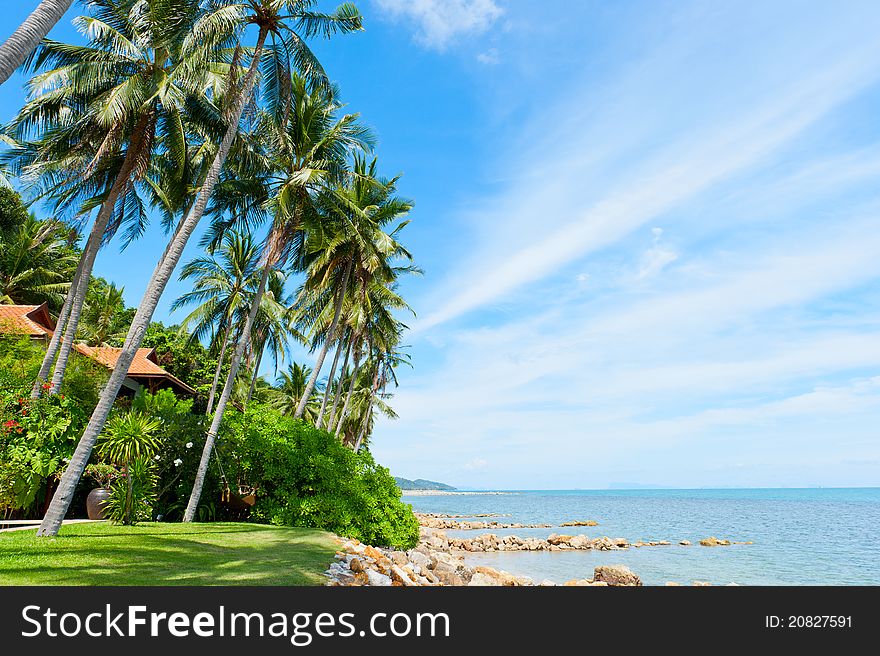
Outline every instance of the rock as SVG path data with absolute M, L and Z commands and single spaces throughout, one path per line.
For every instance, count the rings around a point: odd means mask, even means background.
M 372 569 L 367 569 L 366 574 L 369 586 L 380 587 L 392 586 L 392 581 L 391 577 L 380 573 Z
M 473 580 L 479 576 L 488 578 L 494 581 L 491 585 L 509 586 L 522 586 L 522 581 L 516 577 L 507 572 L 488 567 L 477 566 L 474 570 L 473 576 L 469 585 L 474 585 Z
M 693 584 L 694 587 L 707 587 L 711 586 L 711 582 L 701 581 L 694 581 Z
M 408 587 L 417 585 L 411 576 L 404 571 L 400 566 L 393 564 L 391 568 L 391 576 L 392 580 Z
M 396 565 L 402 567 L 408 564 L 409 560 L 406 553 L 399 551 L 395 551 L 390 554 L 390 560 Z
M 580 587 L 589 586 L 593 583 L 587 579 L 574 579 L 564 583 L 563 586 L 568 587 Z
M 559 526 L 564 527 L 587 527 L 598 526 L 598 522 L 592 520 L 580 521 L 576 520 L 563 523 Z
M 608 537 L 602 537 L 596 539 L 592 541 L 592 548 L 599 550 L 611 550 L 617 548 L 616 544 Z
M 680 583 L 670 581 L 665 583 L 665 586 L 670 587 L 677 587 L 681 585 Z
M 547 579 L 546 579 L 537 584 L 541 587 L 555 587 L 556 585 L 554 582 Z
M 729 546 L 730 542 L 727 540 L 722 540 L 713 536 L 708 538 L 700 540 L 700 545 L 709 547 L 718 546 Z
M 353 558 L 349 564 L 350 570 L 356 573 L 364 571 L 364 567 L 362 561 L 358 558 Z
M 641 586 L 642 583 L 639 577 L 627 567 L 622 565 L 605 565 L 601 566 L 597 566 L 594 571 L 594 582 L 604 582 L 610 585 L 617 586 Z
M 685 546 L 690 546 L 691 544 L 692 543 L 688 540 L 681 540 L 679 543 L 680 545 Z
M 383 554 L 377 549 L 371 546 L 367 546 L 363 552 L 365 556 L 374 560 L 379 560 L 384 558 L 384 554 Z
M 431 563 L 430 557 L 423 552 L 418 550 L 411 550 L 408 554 L 409 562 L 420 567 L 427 568 Z
M 554 533 L 549 535 L 546 541 L 551 545 L 568 544 L 573 536 L 563 535 L 559 535 Z
M 468 586 L 502 586 L 503 584 L 495 578 L 481 572 L 476 572 L 468 584 Z
M 577 549 L 590 549 L 592 545 L 592 541 L 584 535 L 580 535 L 573 537 L 569 540 L 569 544 L 572 548 Z

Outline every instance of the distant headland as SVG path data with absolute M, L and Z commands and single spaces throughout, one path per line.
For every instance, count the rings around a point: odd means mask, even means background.
M 399 477 L 394 477 L 399 488 L 403 491 L 456 491 L 457 488 L 438 482 L 422 479 L 411 480 Z

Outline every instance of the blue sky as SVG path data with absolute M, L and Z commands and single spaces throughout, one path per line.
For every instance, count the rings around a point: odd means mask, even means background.
M 394 473 L 480 488 L 601 488 L 620 482 L 674 486 L 880 486 L 880 40 L 880 5 L 874 2 L 594 2 L 502 0 L 368 0 L 358 3 L 366 17 L 366 32 L 315 46 L 350 106 L 377 130 L 384 172 L 405 174 L 400 189 L 417 202 L 407 239 L 427 275 L 403 285 L 418 313 L 409 340 L 415 368 L 404 372 L 393 404 L 401 418 L 378 427 L 372 450 Z M 99 257 L 97 272 L 125 286 L 128 301 L 135 305 L 164 243 L 158 228 L 121 255 L 112 247 Z M 0 87 L 0 118 L 7 119 L 21 103 L 20 78 Z M 18 3 L 3 18 L 3 31 L 10 32 L 26 12 Z M 169 303 L 183 287 L 170 287 L 156 318 L 167 320 Z M 75 38 L 69 25 L 55 29 L 57 38 Z

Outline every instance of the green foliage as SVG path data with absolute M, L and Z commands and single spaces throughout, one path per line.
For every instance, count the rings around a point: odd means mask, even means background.
M 84 472 L 85 476 L 91 478 L 100 488 L 108 488 L 111 482 L 119 476 L 119 472 L 118 468 L 110 464 L 104 463 L 95 463 L 87 466 Z
M 10 234 L 20 226 L 25 223 L 28 217 L 28 210 L 24 205 L 19 194 L 11 188 L 0 185 L 0 238 L 4 237 Z
M 172 390 L 164 389 L 154 394 L 143 392 L 137 395 L 132 404 L 133 410 L 144 413 L 158 420 L 160 425 L 155 434 L 160 446 L 153 460 L 158 481 L 155 513 L 168 520 L 176 520 L 181 518 L 190 494 L 205 437 L 206 417 L 192 413 L 193 402 L 189 399 L 177 399 Z M 219 498 L 219 480 L 215 471 L 209 471 L 197 517 L 202 521 L 214 520 L 217 515 L 215 503 Z
M 138 520 L 149 519 L 156 496 L 157 478 L 153 470 L 153 458 L 160 445 L 155 435 L 161 424 L 158 419 L 135 411 L 111 417 L 98 443 L 97 451 L 100 455 L 123 466 L 124 479 L 117 480 L 111 488 L 111 497 L 107 503 L 107 516 L 113 521 L 126 524 L 135 524 Z
M 160 323 L 151 323 L 146 332 L 142 346 L 155 349 L 158 362 L 165 370 L 184 381 L 196 390 L 198 395 L 194 404 L 195 411 L 204 412 L 217 361 L 200 342 L 189 339 L 187 335 L 182 335 L 177 326 L 167 327 Z
M 228 410 L 226 427 L 219 447 L 230 482 L 256 488 L 257 502 L 251 513 L 252 519 L 277 525 L 308 526 L 325 529 L 370 543 L 403 548 L 412 548 L 418 542 L 418 525 L 410 506 L 401 502 L 399 490 L 387 469 L 377 465 L 367 450 L 355 454 L 331 434 L 285 416 L 270 408 L 253 405 L 245 414 Z
M 145 456 L 133 460 L 128 464 L 126 476 L 117 478 L 110 487 L 111 494 L 104 505 L 106 517 L 115 523 L 133 525 L 141 521 L 148 521 L 152 518 L 153 508 L 156 498 L 156 488 L 158 480 L 155 472 L 153 461 Z

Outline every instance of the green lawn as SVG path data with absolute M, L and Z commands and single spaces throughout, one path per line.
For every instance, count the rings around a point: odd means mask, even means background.
M 0 533 L 0 585 L 318 585 L 325 582 L 321 574 L 332 562 L 336 548 L 332 535 L 319 530 L 275 527 L 241 523 L 198 523 L 194 524 L 146 523 L 128 527 L 97 523 L 65 526 L 55 539 L 37 538 L 32 530 Z

